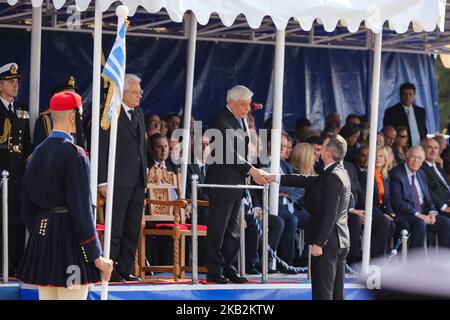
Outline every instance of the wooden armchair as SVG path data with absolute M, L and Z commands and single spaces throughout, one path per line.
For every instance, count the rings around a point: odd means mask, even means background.
M 144 213 L 141 226 L 141 233 L 139 249 L 139 274 L 141 279 L 145 279 L 145 273 L 150 271 L 157 272 L 171 272 L 176 280 L 183 278 L 184 272 L 191 269 L 185 266 L 185 253 L 186 237 L 192 236 L 191 225 L 185 223 L 186 213 L 190 200 L 180 199 L 181 174 L 168 171 L 167 169 L 159 166 L 154 166 L 149 171 Z M 146 266 L 146 236 L 170 236 L 173 240 L 172 265 L 164 266 Z M 207 235 L 206 226 L 198 226 L 198 237 Z

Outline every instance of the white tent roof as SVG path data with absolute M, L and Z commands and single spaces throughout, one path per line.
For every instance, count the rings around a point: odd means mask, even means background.
M 250 0 L 120 0 L 130 8 L 130 16 L 134 14 L 140 5 L 151 13 L 157 13 L 164 7 L 172 20 L 176 22 L 181 22 L 186 11 L 191 10 L 201 25 L 206 25 L 212 13 L 217 13 L 224 25 L 228 27 L 232 25 L 235 20 L 239 15 L 243 14 L 251 28 L 258 29 L 265 16 L 271 17 L 277 29 L 285 29 L 290 19 L 294 18 L 300 25 L 303 30 L 310 30 L 316 18 L 324 25 L 324 29 L 329 32 L 333 31 L 339 22 L 346 26 L 350 32 L 355 32 L 360 28 L 360 24 L 364 22 L 366 27 L 376 33 L 380 32 L 385 21 L 389 21 L 389 28 L 399 33 L 407 32 L 412 21 L 414 31 L 433 31 L 437 25 L 442 32 L 444 28 L 446 0 L 308 0 L 262 0 L 258 1 Z M 83 11 L 87 9 L 92 0 L 74 0 L 79 10 Z M 106 11 L 117 0 L 101 0 L 101 11 Z M 52 0 L 56 9 L 63 7 L 67 0 Z M 31 0 L 34 7 L 42 5 L 43 0 Z M 8 0 L 9 5 L 15 5 L 19 0 Z

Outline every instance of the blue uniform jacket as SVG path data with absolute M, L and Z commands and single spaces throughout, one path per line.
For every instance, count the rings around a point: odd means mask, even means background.
M 100 243 L 95 228 L 90 191 L 90 183 L 89 160 L 84 150 L 74 144 L 71 135 L 58 131 L 54 131 L 34 152 L 26 170 L 22 193 L 22 215 L 26 226 L 29 231 L 33 230 L 40 221 L 38 217 L 46 208 L 67 207 L 69 212 L 67 217 L 71 219 L 73 229 L 84 256 L 85 262 L 92 262 L 102 254 Z

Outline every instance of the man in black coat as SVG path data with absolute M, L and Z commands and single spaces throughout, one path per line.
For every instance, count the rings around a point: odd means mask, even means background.
M 250 110 L 250 104 L 253 93 L 247 88 L 243 86 L 235 86 L 227 92 L 227 106 L 219 111 L 212 119 L 208 131 L 216 133 L 214 143 L 216 147 L 211 159 L 206 178 L 206 183 L 212 184 L 240 185 L 245 184 L 245 179 L 249 173 L 256 183 L 263 184 L 268 180 L 263 176 L 263 172 L 257 169 L 247 162 L 248 147 L 249 141 L 248 128 L 245 118 Z M 243 189 L 210 188 L 207 192 L 210 200 L 209 206 L 210 212 L 208 219 L 207 252 L 208 259 L 207 264 L 208 271 L 207 280 L 212 282 L 223 283 L 230 281 L 236 283 L 244 283 L 248 280 L 238 276 L 237 271 L 234 265 L 236 261 L 239 248 L 239 239 L 238 216 L 241 203 L 244 193 Z
M 131 275 L 133 269 L 134 259 L 139 240 L 145 192 L 147 181 L 147 153 L 146 149 L 144 115 L 143 111 L 139 105 L 142 94 L 140 83 L 140 78 L 128 73 L 125 77 L 123 98 L 118 123 L 114 187 L 107 184 L 109 141 L 109 130 L 100 130 L 99 155 L 99 174 L 98 181 L 100 194 L 106 198 L 106 193 L 114 188 L 113 210 L 112 214 L 111 259 L 115 262 L 114 271 L 110 281 L 135 281 L 140 279 Z
M 282 175 L 280 179 L 280 185 L 293 186 L 303 186 L 307 189 L 301 205 L 312 215 L 307 231 L 308 239 L 311 246 L 311 255 L 312 295 L 313 299 L 326 300 L 344 300 L 344 282 L 346 258 L 350 245 L 347 221 L 347 214 L 351 193 L 350 179 L 342 163 L 346 153 L 347 145 L 344 139 L 338 135 L 332 134 L 324 142 L 321 156 L 325 166 L 324 170 L 312 183 L 309 178 L 297 175 Z
M 397 104 L 385 110 L 383 121 L 383 127 L 390 126 L 395 128 L 399 126 L 404 126 L 408 128 L 409 141 L 411 142 L 411 146 L 419 145 L 422 140 L 426 138 L 427 133 L 426 120 L 426 114 L 423 108 L 412 104 L 415 97 L 416 89 L 415 85 L 411 83 L 403 83 L 400 88 L 400 102 Z
M 8 192 L 8 242 L 10 267 L 11 275 L 17 271 L 25 246 L 25 227 L 21 215 L 21 203 L 20 199 L 22 182 L 24 173 L 26 160 L 32 151 L 32 146 L 30 137 L 28 108 L 21 103 L 15 100 L 17 96 L 19 88 L 19 82 L 21 77 L 19 73 L 17 64 L 13 63 L 9 63 L 0 68 L 0 171 L 5 170 L 9 171 Z M 1 244 L 3 237 L 0 237 Z
M 436 160 L 439 156 L 439 146 L 436 140 L 428 138 L 424 140 L 422 145 L 425 151 L 425 160 L 421 167 L 422 171 L 426 174 L 431 197 L 436 207 L 440 212 L 441 214 L 450 218 L 450 182 L 444 170 L 441 169 L 439 165 L 436 165 Z

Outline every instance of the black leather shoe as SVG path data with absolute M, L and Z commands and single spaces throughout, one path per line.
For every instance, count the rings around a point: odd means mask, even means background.
M 231 273 L 224 273 L 224 274 L 230 281 L 230 282 L 238 284 L 242 284 L 248 282 L 248 279 L 244 277 L 241 277 L 237 274 L 233 272 L 229 272 Z
M 125 282 L 124 278 L 117 273 L 115 273 L 113 272 L 110 279 L 110 282 L 123 282 L 121 283 Z
M 123 274 L 119 275 L 127 282 L 140 282 L 141 280 L 140 278 L 130 274 L 130 275 Z
M 268 274 L 274 274 L 278 273 L 278 270 L 274 269 L 268 269 Z
M 207 275 L 206 280 L 208 282 L 212 282 L 221 284 L 225 284 L 229 282 L 227 278 L 222 275 Z
M 284 274 L 295 275 L 299 273 L 293 268 L 280 268 L 280 272 Z
M 261 273 L 257 268 L 253 267 L 247 267 L 246 270 L 246 274 L 253 275 L 260 275 Z

